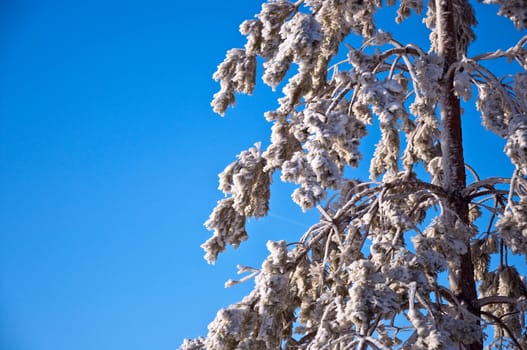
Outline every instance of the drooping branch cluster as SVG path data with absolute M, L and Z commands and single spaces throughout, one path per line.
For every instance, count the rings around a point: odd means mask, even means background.
M 507 346 L 523 349 L 526 341 L 525 326 L 525 304 L 527 300 L 527 288 L 524 276 L 519 273 L 518 269 L 508 263 L 508 251 L 526 257 L 527 227 L 525 223 L 527 219 L 525 210 L 527 202 L 526 181 L 516 173 L 512 180 L 500 178 L 492 178 L 476 182 L 467 188 L 466 192 L 471 199 L 475 209 L 479 208 L 489 210 L 492 214 L 491 221 L 486 232 L 482 232 L 477 239 L 474 239 L 471 248 L 476 280 L 480 282 L 479 287 L 483 318 L 494 326 L 494 335 L 495 339 L 490 346 L 500 349 Z M 490 264 L 492 256 L 499 253 L 499 263 L 496 268 L 492 269 Z M 500 184 L 509 184 L 509 191 L 500 190 L 496 187 Z M 493 222 L 497 217 L 493 230 L 491 230 Z M 477 209 L 476 216 L 480 215 L 481 211 Z
M 255 280 L 255 287 L 249 296 L 219 312 L 209 327 L 209 336 L 187 344 L 183 349 L 202 349 L 330 349 L 364 344 L 375 349 L 415 348 L 440 349 L 481 338 L 482 329 L 473 321 L 477 319 L 442 283 L 440 276 L 467 248 L 462 237 L 468 235 L 475 236 L 474 227 L 458 221 L 454 227 L 446 227 L 440 210 L 428 224 L 424 219 L 433 207 L 440 207 L 447 194 L 440 187 L 402 176 L 392 182 L 376 183 L 347 182 L 337 199 L 324 208 L 319 207 L 322 220 L 306 232 L 300 241 L 289 248 L 284 241 L 268 243 L 269 254 Z M 500 240 L 507 244 L 507 239 L 493 231 L 485 234 L 472 245 L 476 265 L 483 265 L 478 272 L 484 321 L 496 325 L 496 341 L 506 342 L 508 338 L 516 346 L 522 342 L 522 320 L 526 310 L 527 286 L 516 268 L 502 263 L 492 272 L 489 268 L 490 255 L 497 252 Z M 496 199 L 495 213 L 502 213 L 509 201 L 508 194 L 494 187 L 509 180 L 498 178 L 479 181 L 468 187 L 464 195 L 474 203 L 473 222 L 482 213 L 474 208 L 486 208 L 481 198 L 490 197 Z
M 271 176 L 265 169 L 265 160 L 261 155 L 259 143 L 252 148 L 243 152 L 238 156 L 238 160 L 229 165 L 220 175 L 220 190 L 231 197 L 220 200 L 205 225 L 208 229 L 214 231 L 214 235 L 201 246 L 207 251 L 206 260 L 210 263 L 214 263 L 219 253 L 225 250 L 227 244 L 237 247 L 241 242 L 247 239 L 247 234 L 245 229 L 246 217 L 261 217 L 267 215 L 269 205 Z
M 240 302 L 220 311 L 209 327 L 209 336 L 200 343 L 207 349 L 277 349 L 281 343 L 284 349 L 330 349 L 365 343 L 373 348 L 388 349 L 414 347 L 432 349 L 443 349 L 445 345 L 471 341 L 481 336 L 481 329 L 474 326 L 474 316 L 441 284 L 439 275 L 460 252 L 466 248 L 459 237 L 470 234 L 473 229 L 459 222 L 454 229 L 443 227 L 440 214 L 428 224 L 423 221 L 429 208 L 439 205 L 446 194 L 441 188 L 412 179 L 402 178 L 382 184 L 351 182 L 344 187 L 339 198 L 327 208 L 320 208 L 322 220 L 311 228 L 290 251 L 284 241 L 268 243 L 269 255 L 256 278 L 254 291 Z M 509 310 L 518 310 L 515 304 L 508 304 Z M 518 298 L 513 292 L 504 295 Z

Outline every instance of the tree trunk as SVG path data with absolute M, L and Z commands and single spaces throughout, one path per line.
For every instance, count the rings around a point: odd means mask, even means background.
M 449 196 L 446 206 L 449 210 L 445 214 L 448 225 L 454 225 L 456 220 L 461 220 L 464 224 L 469 224 L 468 213 L 468 202 L 459 194 L 466 186 L 466 180 L 462 140 L 461 111 L 459 98 L 454 94 L 453 81 L 453 74 L 445 75 L 442 86 L 440 102 L 442 163 L 443 173 L 443 186 Z M 460 257 L 460 263 L 452 263 L 449 269 L 449 281 L 452 292 L 470 311 L 479 316 L 479 310 L 477 306 L 477 296 L 470 247 L 470 239 L 466 238 L 467 252 Z M 456 40 L 456 29 L 452 0 L 435 0 L 436 8 L 436 22 L 438 37 L 438 53 L 445 59 L 445 74 L 451 65 L 457 61 L 459 55 Z M 466 345 L 470 350 L 483 350 L 483 344 L 482 340 Z

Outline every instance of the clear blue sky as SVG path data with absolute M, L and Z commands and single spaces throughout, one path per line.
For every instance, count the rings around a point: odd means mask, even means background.
M 250 224 L 251 239 L 239 251 L 221 256 L 216 266 L 207 266 L 199 245 L 210 236 L 202 226 L 221 194 L 217 189 L 217 174 L 240 152 L 260 140 L 268 142 L 269 126 L 261 114 L 276 105 L 268 89 L 258 88 L 254 98 L 240 97 L 237 108 L 229 110 L 223 119 L 213 114 L 208 104 L 217 87 L 210 77 L 228 48 L 244 44 L 237 30 L 239 23 L 259 10 L 260 1 L 139 1 L 94 0 L 90 1 L 4 0 L 0 7 L 0 350 L 175 349 L 185 337 L 203 336 L 217 309 L 239 299 L 251 285 L 223 289 L 223 282 L 235 276 L 237 263 L 259 266 L 267 239 L 296 239 L 308 226 L 287 196 L 291 187 L 275 183 L 270 217 Z M 478 140 L 466 150 L 485 175 L 505 173 L 511 168 L 506 158 L 488 162 L 490 152 L 503 146 L 481 130 L 475 117 L 468 140 Z M 514 39 L 500 40 L 511 35 L 518 36 L 507 21 L 484 22 L 479 27 L 503 48 Z

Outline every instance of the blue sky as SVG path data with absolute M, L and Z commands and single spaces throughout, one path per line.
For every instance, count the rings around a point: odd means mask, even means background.
M 184 337 L 203 336 L 217 309 L 238 300 L 251 284 L 224 289 L 223 282 L 235 276 L 237 263 L 259 266 L 268 239 L 295 239 L 308 227 L 313 215 L 305 219 L 288 197 L 292 187 L 274 182 L 270 217 L 250 224 L 251 239 L 237 251 L 221 255 L 216 266 L 207 266 L 199 245 L 210 236 L 202 225 L 221 194 L 217 189 L 217 174 L 240 152 L 258 141 L 268 142 L 269 126 L 261 114 L 275 106 L 275 96 L 260 83 L 253 97 L 239 97 L 236 109 L 229 109 L 224 119 L 213 114 L 208 104 L 217 87 L 210 77 L 228 48 L 244 45 L 237 30 L 239 23 L 259 11 L 259 1 L 100 1 L 5 0 L 0 6 L 0 301 L 0 348 L 8 350 L 176 349 Z M 481 131 L 477 118 L 471 118 L 467 138 L 468 157 L 486 175 L 506 175 L 511 168 L 508 160 L 491 156 L 492 152 L 500 153 L 502 145 L 489 134 Z M 484 19 L 479 27 L 487 37 L 481 44 L 497 43 L 504 48 L 519 36 L 505 19 L 495 22 Z

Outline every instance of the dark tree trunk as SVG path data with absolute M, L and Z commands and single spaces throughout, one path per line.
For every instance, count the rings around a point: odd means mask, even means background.
M 454 94 L 453 81 L 453 74 L 445 75 L 440 99 L 442 167 L 444 177 L 443 186 L 449 195 L 446 205 L 449 210 L 445 213 L 447 222 L 453 226 L 456 219 L 468 224 L 468 202 L 459 194 L 466 186 L 466 180 L 462 140 L 461 111 L 459 98 Z M 450 266 L 449 273 L 449 282 L 452 291 L 461 302 L 474 314 L 479 315 L 479 311 L 477 307 L 477 296 L 470 250 L 470 240 L 466 239 L 467 252 L 460 257 L 460 265 Z M 456 27 L 453 12 L 453 0 L 435 0 L 437 13 L 436 24 L 438 31 L 438 51 L 445 61 L 445 74 L 452 64 L 457 61 L 459 55 L 456 42 Z M 470 350 L 483 350 L 482 340 L 466 345 Z

